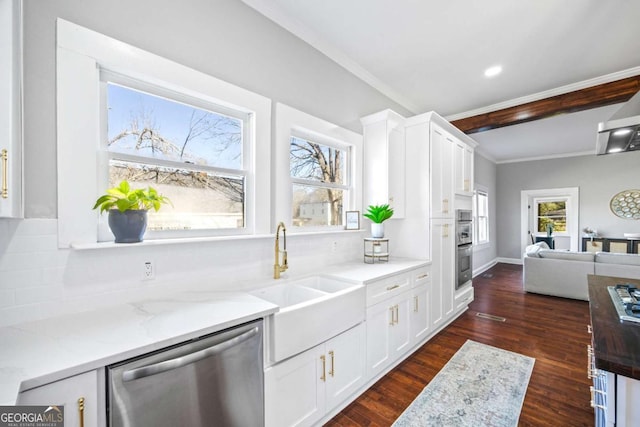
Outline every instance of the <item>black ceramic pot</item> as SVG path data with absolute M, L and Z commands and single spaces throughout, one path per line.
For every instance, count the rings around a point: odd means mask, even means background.
M 129 210 L 122 212 L 116 209 L 109 210 L 108 222 L 109 226 L 115 237 L 115 243 L 132 243 L 141 242 L 147 226 L 147 210 Z

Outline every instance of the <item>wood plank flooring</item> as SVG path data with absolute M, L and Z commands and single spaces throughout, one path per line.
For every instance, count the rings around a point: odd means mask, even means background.
M 391 425 L 463 344 L 468 339 L 534 357 L 536 361 L 527 391 L 520 419 L 519 426 L 594 426 L 593 412 L 590 406 L 590 395 L 586 369 L 587 363 L 586 346 L 591 342 L 586 326 L 590 322 L 588 302 L 525 293 L 522 289 L 522 267 L 517 265 L 498 264 L 474 280 L 475 299 L 467 311 L 379 381 L 325 425 L 331 427 L 354 426 L 382 427 Z M 477 317 L 476 313 L 485 313 L 506 318 L 506 323 Z

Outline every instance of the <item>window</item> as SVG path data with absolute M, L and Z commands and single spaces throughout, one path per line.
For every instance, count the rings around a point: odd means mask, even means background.
M 245 156 L 250 115 L 187 97 L 104 71 L 102 77 L 106 111 L 107 135 L 102 137 L 109 164 L 104 172 L 108 177 L 107 187 L 114 187 L 125 178 L 135 187 L 152 186 L 171 199 L 173 206 L 168 205 L 158 212 L 149 211 L 148 231 L 240 229 L 245 228 L 245 188 L 248 173 Z
M 292 225 L 301 227 L 308 226 L 339 226 L 343 224 L 343 217 L 344 205 L 349 189 L 346 167 L 349 163 L 349 148 L 338 148 L 312 141 L 306 138 L 291 135 L 290 144 L 290 171 L 292 186 Z
M 475 225 L 474 230 L 474 245 L 479 245 L 489 243 L 489 215 L 488 192 L 484 189 L 477 189 L 474 191 L 473 200 L 474 222 Z
M 123 177 L 141 186 L 152 185 L 173 201 L 174 208 L 165 205 L 158 215 L 150 214 L 150 224 L 146 239 L 264 234 L 270 231 L 271 199 L 270 163 L 271 155 L 271 101 L 267 98 L 177 63 L 58 18 L 56 62 L 58 169 L 58 247 L 95 247 L 96 242 L 112 240 L 104 215 L 90 209 L 98 196 Z
M 560 198 L 558 199 L 535 199 L 535 230 L 539 233 L 547 233 L 548 227 L 552 227 L 553 233 L 558 233 L 562 234 L 567 232 L 567 198 Z

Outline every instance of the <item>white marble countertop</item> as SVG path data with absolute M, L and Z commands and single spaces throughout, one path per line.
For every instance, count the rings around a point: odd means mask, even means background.
M 152 297 L 140 301 L 109 306 L 95 310 L 59 316 L 0 328 L 0 405 L 14 405 L 19 392 L 127 359 L 266 316 L 278 311 L 278 306 L 244 292 L 233 292 L 192 290 L 166 296 Z M 429 265 L 430 261 L 390 257 L 389 262 L 372 264 L 357 262 L 336 265 L 320 273 L 353 282 L 366 284 L 401 272 Z
M 178 294 L 108 307 L 0 328 L 0 405 L 14 405 L 19 392 L 146 353 L 272 314 L 278 310 L 278 306 L 248 294 L 239 292 L 207 291 L 186 291 Z
M 377 262 L 373 264 L 368 264 L 363 262 L 338 265 L 322 273 L 356 283 L 362 283 L 366 284 L 372 281 L 383 279 L 392 275 L 413 269 L 423 267 L 431 264 L 432 261 L 415 259 L 390 257 L 389 262 Z

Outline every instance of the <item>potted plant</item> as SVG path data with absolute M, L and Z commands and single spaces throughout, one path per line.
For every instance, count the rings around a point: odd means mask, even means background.
M 394 210 L 387 204 L 382 205 L 369 205 L 367 212 L 362 215 L 372 221 L 371 230 L 372 237 L 377 238 L 384 238 L 384 229 L 383 222 L 393 216 Z
M 127 181 L 123 179 L 118 186 L 107 190 L 105 194 L 98 198 L 93 208 L 94 209 L 100 208 L 100 213 L 107 211 L 109 212 L 108 221 L 109 226 L 115 237 L 115 243 L 132 243 L 141 242 L 147 225 L 147 211 L 152 208 L 157 212 L 160 208 L 162 204 L 171 203 L 168 198 L 159 194 L 154 188 L 150 187 L 146 189 L 132 189 Z

